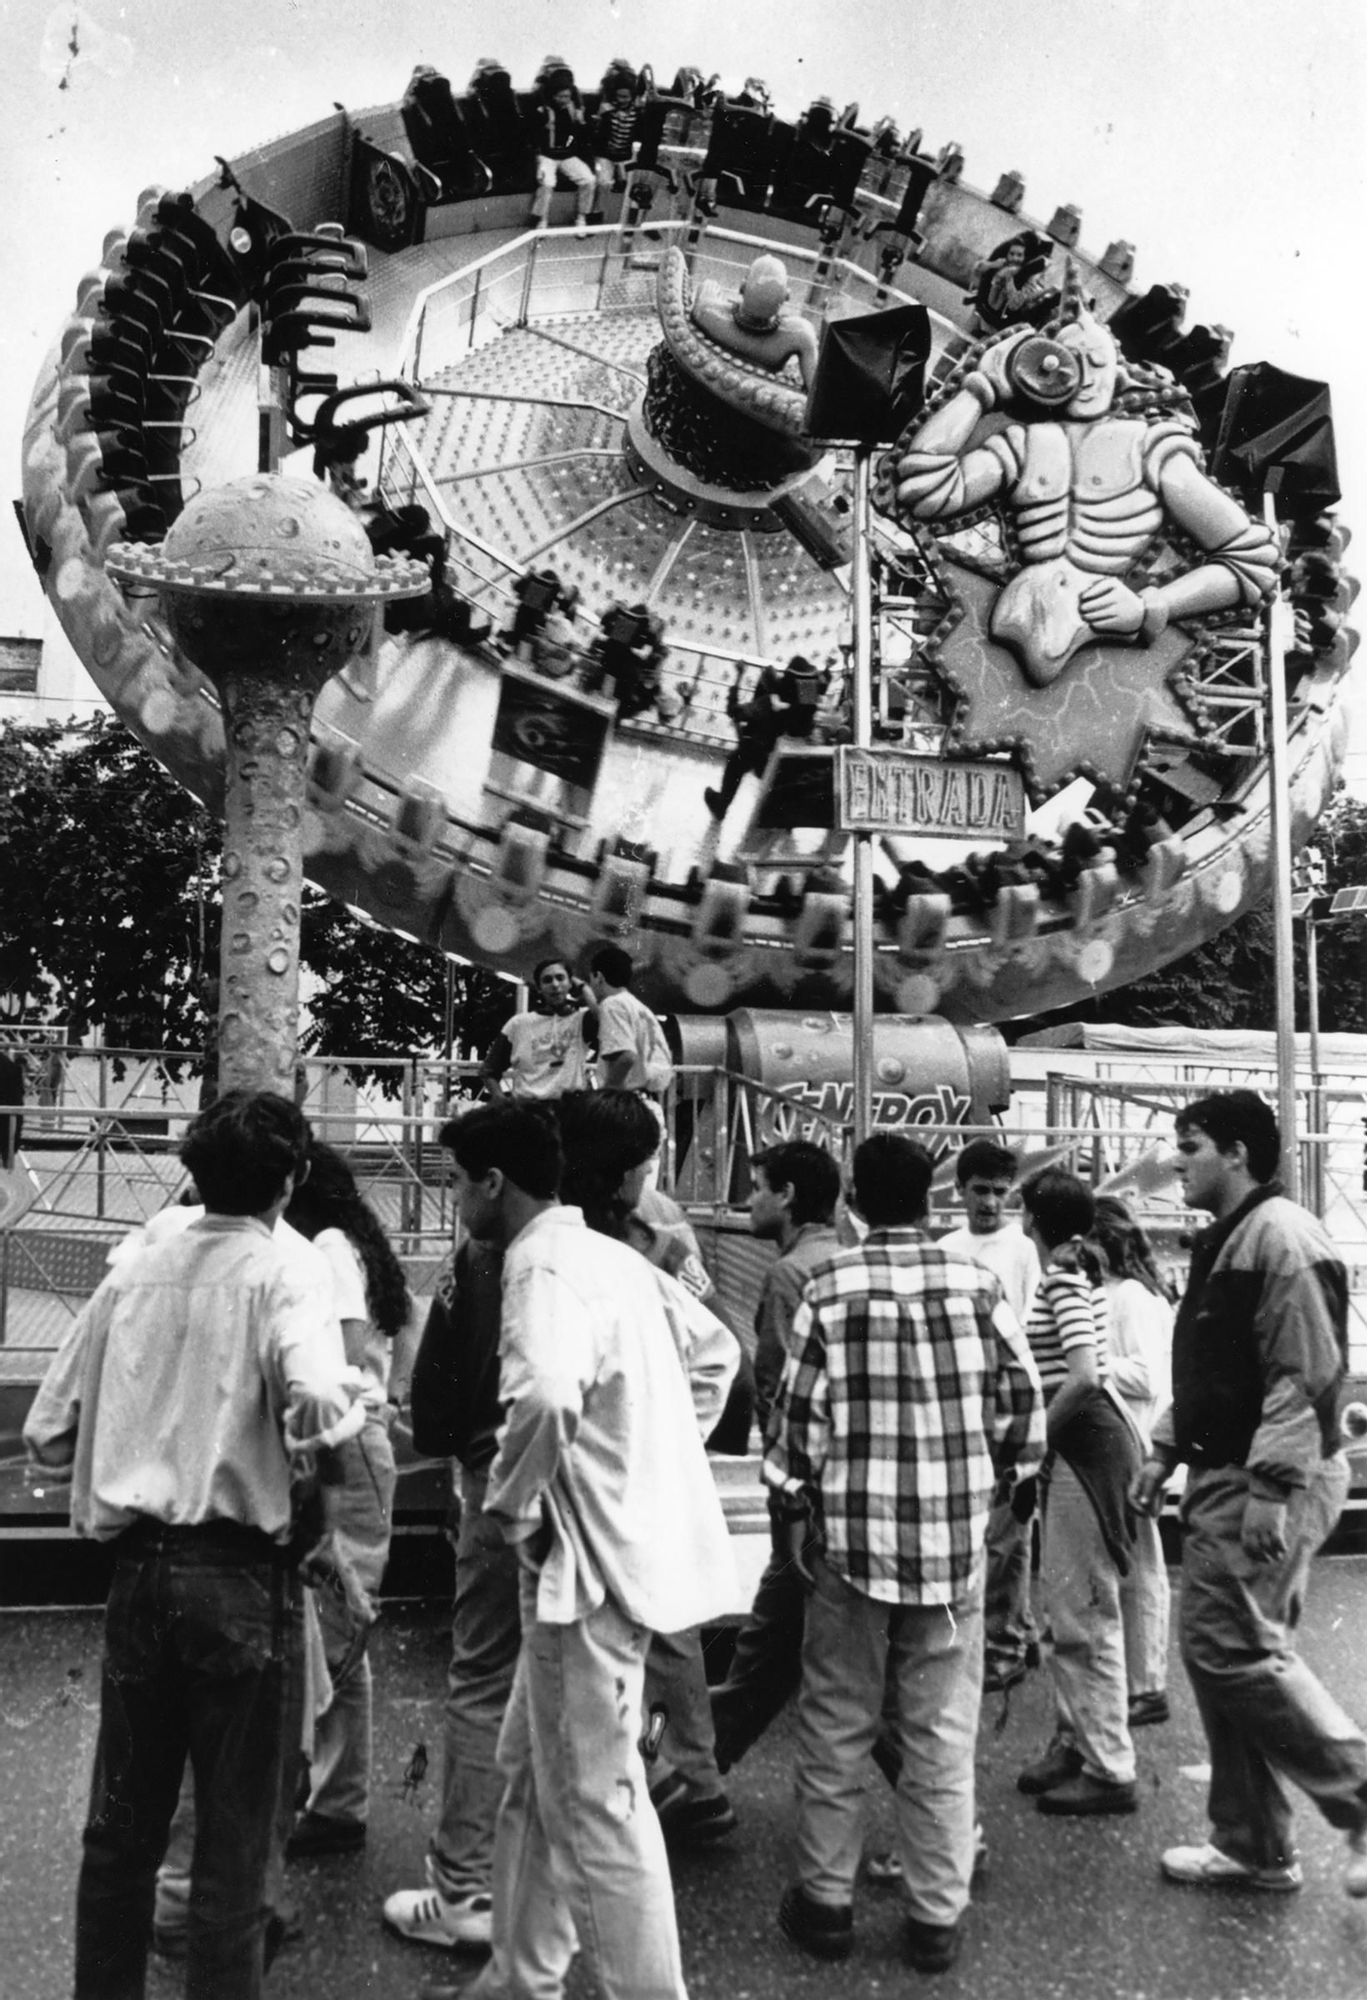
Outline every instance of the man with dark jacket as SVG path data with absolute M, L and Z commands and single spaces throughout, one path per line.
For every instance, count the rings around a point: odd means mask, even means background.
M 498 1736 L 509 1699 L 521 1636 L 517 1556 L 483 1509 L 501 1416 L 499 1385 L 502 1253 L 496 1246 L 467 1239 L 443 1265 L 414 1367 L 411 1389 L 413 1438 L 419 1454 L 456 1460 L 461 1507 L 457 1546 L 452 1652 L 445 1709 L 442 1807 L 426 1860 L 430 1887 L 394 1892 L 383 1905 L 386 1923 L 408 1939 L 454 1949 L 488 1947 L 491 1922 L 490 1888 L 495 1822 L 504 1784 L 496 1762 Z M 449 1149 L 455 1126 L 452 1120 L 439 1135 Z
M 1302 1885 L 1283 1779 L 1296 1782 L 1348 1837 L 1347 1891 L 1367 1898 L 1367 1740 L 1294 1652 L 1294 1630 L 1305 1596 L 1312 1557 L 1331 1531 L 1347 1495 L 1348 1470 L 1339 1446 L 1338 1403 L 1346 1366 L 1347 1274 L 1320 1222 L 1284 1196 L 1274 1177 L 1281 1145 L 1276 1119 L 1255 1092 L 1216 1092 L 1189 1105 L 1177 1118 L 1178 1172 L 1187 1204 L 1216 1218 L 1197 1240 L 1173 1341 L 1173 1404 L 1155 1426 L 1151 1454 L 1134 1483 L 1135 1505 L 1156 1515 L 1165 1483 L 1178 1463 L 1187 1463 L 1180 1624 L 1182 1653 L 1210 1745 L 1209 1842 L 1167 1849 L 1160 1864 L 1168 1880 L 1283 1893 Z

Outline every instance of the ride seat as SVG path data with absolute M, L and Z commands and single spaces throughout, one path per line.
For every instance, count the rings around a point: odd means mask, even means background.
M 413 159 L 432 174 L 440 187 L 439 199 L 446 202 L 472 198 L 486 191 L 490 181 L 489 171 L 477 156 L 447 78 L 429 66 L 419 66 L 413 73 L 399 108 Z

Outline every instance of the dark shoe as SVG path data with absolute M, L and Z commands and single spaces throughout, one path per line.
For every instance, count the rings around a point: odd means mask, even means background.
M 853 1914 L 850 1905 L 837 1907 L 820 1904 L 810 1899 L 800 1885 L 791 1885 L 784 1892 L 780 1902 L 778 1917 L 779 1927 L 787 1938 L 813 1956 L 830 1961 L 842 1960 L 850 1956 L 853 1940 Z
M 463 2000 L 463 1996 L 469 1994 L 475 1981 L 482 1976 L 483 1967 L 474 1966 L 463 1976 L 457 1974 L 453 1977 L 424 1981 L 419 1990 L 419 2000 Z
M 706 787 L 703 793 L 704 801 L 711 816 L 716 819 L 723 819 L 727 809 L 719 791 L 714 788 Z
M 1016 1660 L 1000 1660 L 988 1663 L 984 1673 L 983 1686 L 984 1694 L 1004 1693 L 1023 1681 L 1029 1672 L 1028 1662 L 1023 1658 Z
M 267 1972 L 280 1951 L 302 1939 L 306 1931 L 298 1905 L 291 1904 L 282 1909 L 272 1910 L 267 1916 L 263 1933 L 263 1966 Z
M 674 1792 L 667 1781 L 660 1789 L 661 1796 L 651 1795 L 667 1846 L 677 1848 L 707 1845 L 726 1837 L 735 1831 L 738 1824 L 737 1816 L 725 1792 L 700 1798 Z
M 951 1925 L 935 1925 L 908 1916 L 904 1926 L 904 1953 L 907 1963 L 918 1972 L 933 1974 L 949 1970 L 957 1958 L 961 1942 L 961 1927 L 958 1923 Z
M 1153 1690 L 1130 1696 L 1128 1704 L 1128 1725 L 1131 1729 L 1139 1727 L 1166 1724 L 1170 1719 L 1170 1708 L 1167 1694 L 1160 1690 Z
M 1137 1809 L 1137 1789 L 1135 1783 L 1117 1783 L 1082 1773 L 1043 1793 L 1037 1800 L 1037 1810 L 1047 1815 L 1062 1816 L 1132 1815 Z
M 1080 1753 L 1070 1744 L 1051 1744 L 1043 1757 L 1023 1769 L 1017 1777 L 1017 1789 L 1028 1797 L 1044 1794 L 1080 1775 L 1083 1767 Z
M 287 1860 L 356 1852 L 365 1846 L 367 1835 L 366 1822 L 305 1811 L 297 1818 L 284 1850 Z

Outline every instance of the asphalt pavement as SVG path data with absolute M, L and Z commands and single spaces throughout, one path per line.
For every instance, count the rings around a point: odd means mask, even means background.
M 1205 1837 L 1204 1741 L 1189 1691 L 1174 1661 L 1172 1723 L 1137 1733 L 1142 1804 L 1133 1819 L 1071 1822 L 1044 1819 L 1014 1788 L 1015 1773 L 1047 1740 L 1049 1704 L 1042 1674 L 983 1706 L 978 1799 L 991 1854 L 957 1967 L 927 1980 L 900 1963 L 898 1893 L 859 1886 L 854 1957 L 839 1967 L 812 1962 L 778 1935 L 774 1916 L 785 1878 L 792 1738 L 785 1718 L 726 1780 L 741 1819 L 738 1834 L 713 1850 L 677 1859 L 674 1878 L 691 2000 L 808 2000 L 927 1991 L 944 2000 L 1356 2000 L 1367 1996 L 1367 1902 L 1353 1903 L 1341 1889 L 1343 1842 L 1303 1800 L 1296 1815 L 1307 1882 L 1299 1895 L 1272 1897 L 1174 1887 L 1160 1880 L 1156 1858 L 1166 1844 Z M 436 1812 L 447 1632 L 444 1608 L 425 1604 L 388 1606 L 376 1635 L 376 1773 L 369 1844 L 360 1855 L 291 1866 L 307 1935 L 279 1958 L 267 1984 L 269 2000 L 413 2000 L 449 1962 L 445 1953 L 392 1938 L 380 1924 L 380 1902 L 392 1888 L 421 1884 L 424 1847 Z M 73 1897 L 97 1714 L 99 1615 L 91 1611 L 0 1612 L 0 1995 L 5 2000 L 65 2000 L 70 1991 Z M 1350 1713 L 1367 1723 L 1367 1557 L 1337 1557 L 1318 1565 L 1304 1635 L 1304 1653 Z M 874 1776 L 866 1792 L 869 1841 L 889 1842 L 893 1821 L 887 1788 Z M 154 1959 L 149 2000 L 174 2000 L 183 1988 L 178 1970 Z M 419 1742 L 428 1750 L 428 1773 L 416 1788 L 405 1780 Z M 587 2000 L 596 1990 L 585 1970 L 573 1971 L 568 2000 Z

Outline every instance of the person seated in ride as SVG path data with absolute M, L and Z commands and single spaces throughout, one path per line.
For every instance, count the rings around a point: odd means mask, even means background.
M 597 182 L 594 170 L 585 157 L 587 133 L 583 110 L 572 72 L 558 57 L 548 57 L 539 71 L 528 116 L 529 127 L 537 155 L 537 186 L 530 219 L 538 229 L 547 227 L 551 195 L 559 181 L 574 187 L 577 199 L 576 234 L 584 236 Z
M 787 269 L 779 258 L 765 252 L 752 260 L 737 296 L 728 297 L 716 282 L 708 280 L 699 285 L 692 305 L 692 319 L 707 337 L 751 364 L 778 374 L 790 359 L 796 359 L 804 388 L 810 388 L 817 360 L 817 336 L 812 326 L 798 311 L 787 307 L 789 292 Z
M 594 123 L 593 140 L 596 174 L 600 195 L 627 187 L 629 167 L 640 135 L 640 119 L 636 75 L 625 61 L 615 60 L 602 79 L 601 106 Z
M 1022 321 L 1037 324 L 1041 308 L 1051 309 L 1058 297 L 1058 288 L 1047 283 L 1048 249 L 1041 251 L 1033 232 L 1026 232 L 999 246 L 978 268 L 973 291 L 965 299 L 975 307 L 977 330 L 998 331 Z
M 751 699 L 742 702 L 737 686 L 728 699 L 728 712 L 737 724 L 738 744 L 727 760 L 719 788 L 705 788 L 703 796 L 711 816 L 719 820 L 725 816 L 746 774 L 762 775 L 779 740 L 785 736 L 808 739 L 814 734 L 820 700 L 826 684 L 826 674 L 799 654 L 783 668 L 766 667 L 761 674 Z

